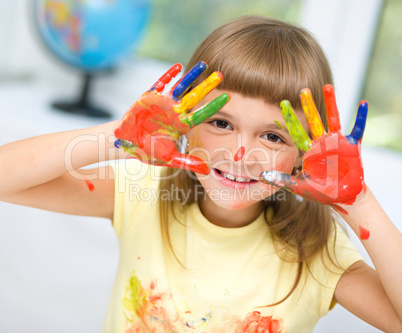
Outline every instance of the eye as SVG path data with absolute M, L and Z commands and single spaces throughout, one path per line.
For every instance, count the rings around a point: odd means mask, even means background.
M 217 119 L 219 120 L 214 120 L 209 123 L 211 123 L 216 127 L 222 129 L 226 129 L 231 130 L 233 129 L 230 124 L 226 121 L 225 120 L 221 120 Z
M 278 143 L 284 142 L 281 137 L 280 137 L 277 135 L 273 133 L 268 133 L 264 135 L 261 137 L 271 142 Z

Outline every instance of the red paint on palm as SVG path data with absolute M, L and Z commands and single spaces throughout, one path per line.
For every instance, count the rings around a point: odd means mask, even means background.
M 363 168 L 360 153 L 360 147 L 366 123 L 368 108 L 368 103 L 364 101 L 360 103 L 357 114 L 355 124 L 350 135 L 344 136 L 341 132 L 339 113 L 336 105 L 335 94 L 332 85 L 326 85 L 323 89 L 327 115 L 329 132 L 322 131 L 324 127 L 321 122 L 320 116 L 312 99 L 310 90 L 303 89 L 301 95 L 303 110 L 308 120 L 310 129 L 314 138 L 310 148 L 300 145 L 300 149 L 306 151 L 303 157 L 303 169 L 297 176 L 292 176 L 276 171 L 267 171 L 262 173 L 260 177 L 261 181 L 270 184 L 286 189 L 310 200 L 332 205 L 341 212 L 346 212 L 344 208 L 340 209 L 339 205 L 335 206 L 334 204 L 353 204 L 360 193 L 365 191 Z M 300 144 L 299 135 L 293 133 L 305 133 L 293 111 L 286 107 L 282 109 L 288 127 L 291 135 L 296 144 Z
M 181 114 L 174 111 L 174 106 L 180 104 L 168 97 L 158 94 L 154 91 L 148 91 L 141 96 L 139 100 L 129 109 L 123 117 L 121 122 L 114 132 L 116 138 L 130 142 L 132 149 L 130 152 L 138 159 L 145 163 L 157 165 L 163 165 L 187 169 L 197 172 L 205 174 L 209 173 L 209 167 L 199 158 L 189 155 L 183 155 L 178 152 L 176 146 L 178 138 L 191 128 L 179 118 Z
M 115 131 L 115 135 L 117 138 L 132 142 L 133 144 L 138 142 L 138 140 L 144 136 L 157 132 L 164 132 L 164 130 L 169 130 L 173 131 L 177 129 L 184 129 L 185 125 L 179 121 L 179 114 L 173 111 L 173 106 L 178 103 L 167 97 L 157 94 L 153 91 L 150 91 L 143 94 L 129 109 L 123 117 L 121 122 Z
M 178 153 L 177 148 L 178 139 L 193 127 L 201 123 L 214 114 L 228 102 L 230 98 L 226 92 L 192 113 L 189 113 L 203 98 L 221 82 L 222 76 L 219 72 L 215 72 L 186 94 L 178 101 L 185 90 L 205 71 L 207 66 L 203 61 L 194 66 L 182 79 L 181 85 L 170 90 L 165 95 L 161 94 L 165 87 L 181 69 L 181 65 L 177 64 L 173 66 L 145 93 L 135 102 L 125 114 L 114 133 L 116 137 L 115 146 L 123 149 L 144 163 L 182 168 L 205 174 L 209 173 L 209 168 L 204 161 L 194 156 Z
M 313 142 L 312 147 L 303 157 L 303 171 L 297 176 L 292 178 L 292 182 L 286 186 L 287 189 L 311 200 L 327 204 L 341 203 L 346 204 L 352 204 L 355 200 L 357 195 L 363 190 L 364 184 L 364 177 L 362 163 L 360 155 L 360 144 L 356 145 L 349 142 L 345 136 L 339 132 L 335 132 L 321 137 Z

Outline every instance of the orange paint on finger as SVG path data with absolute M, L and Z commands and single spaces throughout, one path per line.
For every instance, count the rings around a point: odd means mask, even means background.
M 311 133 L 314 139 L 320 138 L 325 132 L 325 130 L 314 102 L 312 95 L 311 90 L 305 87 L 300 94 L 300 98 L 303 110 L 308 122 Z
M 242 145 L 242 147 L 240 147 L 234 157 L 234 161 L 238 161 L 242 159 L 245 153 L 245 149 Z
M 95 186 L 94 185 L 91 181 L 87 180 L 85 180 L 86 185 L 87 184 L 89 191 L 93 192 L 95 190 Z
M 367 240 L 370 236 L 370 231 L 361 226 L 359 226 L 360 239 L 363 240 Z

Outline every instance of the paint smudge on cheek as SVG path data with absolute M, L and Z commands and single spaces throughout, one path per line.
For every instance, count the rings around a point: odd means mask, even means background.
M 234 161 L 238 161 L 242 159 L 245 153 L 245 149 L 242 145 L 242 147 L 240 147 L 234 157 Z
M 370 231 L 361 226 L 359 226 L 360 239 L 363 240 L 367 240 L 370 236 Z
M 87 180 L 85 180 L 85 182 L 90 192 L 93 192 L 95 190 L 95 186 L 94 185 L 91 181 Z

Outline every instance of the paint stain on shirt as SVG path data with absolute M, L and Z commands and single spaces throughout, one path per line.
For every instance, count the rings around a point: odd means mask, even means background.
M 273 333 L 285 333 L 286 331 L 284 327 L 283 323 L 281 319 L 276 319 L 271 316 L 262 316 L 260 312 L 254 311 L 250 313 L 241 321 L 236 328 L 235 332 L 238 333 L 264 332 Z

